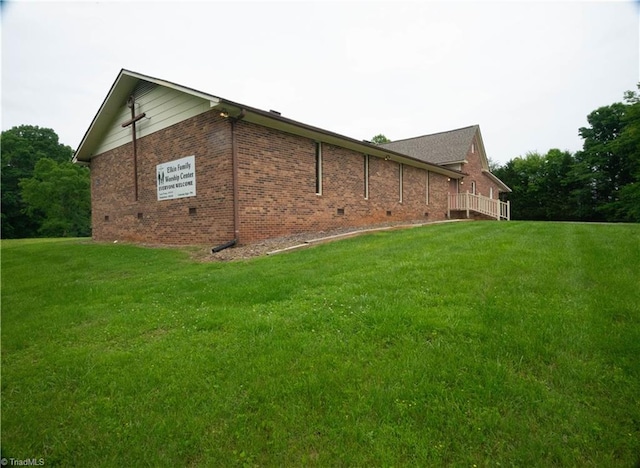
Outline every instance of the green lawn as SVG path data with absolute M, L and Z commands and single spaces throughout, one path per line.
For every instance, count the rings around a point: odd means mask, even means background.
M 601 225 L 517 222 L 478 222 L 435 225 L 401 231 L 381 232 L 285 254 L 234 263 L 194 263 L 184 251 L 98 243 L 81 240 L 2 241 L 2 457 L 18 459 L 43 458 L 47 466 L 608 466 L 631 467 L 640 461 L 640 225 Z

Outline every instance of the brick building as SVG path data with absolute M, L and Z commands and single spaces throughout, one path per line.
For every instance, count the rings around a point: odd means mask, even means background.
M 445 219 L 452 214 L 451 194 L 458 193 L 465 183 L 499 204 L 498 193 L 509 189 L 489 172 L 478 126 L 447 132 L 450 146 L 443 135 L 435 140 L 429 136 L 379 146 L 340 135 L 286 118 L 273 111 L 264 111 L 172 83 L 122 69 L 74 155 L 76 163 L 89 164 L 91 169 L 92 221 L 93 238 L 100 241 L 121 240 L 166 244 L 200 244 L 219 245 L 233 240 L 244 243 L 296 233 L 322 231 L 344 227 L 362 227 L 392 221 L 429 221 Z

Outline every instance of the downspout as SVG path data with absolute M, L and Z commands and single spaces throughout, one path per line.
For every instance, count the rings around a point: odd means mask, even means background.
M 231 131 L 232 169 L 232 186 L 233 208 L 233 217 L 234 239 L 211 249 L 213 254 L 235 245 L 239 242 L 239 228 L 240 224 L 239 219 L 239 205 L 238 196 L 239 192 L 238 175 L 238 159 L 235 126 L 236 122 L 243 119 L 246 114 L 244 109 L 241 109 L 240 114 L 236 117 L 229 118 Z
M 243 119 L 246 114 L 244 109 L 243 108 L 237 118 L 231 118 L 232 148 L 232 179 L 233 201 L 233 213 L 234 235 L 236 242 L 240 241 L 239 199 L 238 167 L 238 153 L 235 128 L 236 122 Z

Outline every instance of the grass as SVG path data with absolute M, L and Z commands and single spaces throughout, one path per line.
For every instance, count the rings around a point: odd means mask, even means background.
M 228 264 L 194 264 L 183 251 L 77 241 L 2 241 L 2 457 L 18 459 L 43 458 L 47 466 L 308 466 L 634 466 L 640 457 L 640 226 L 510 222 L 478 222 L 437 225 L 403 231 L 377 233 L 276 256 Z

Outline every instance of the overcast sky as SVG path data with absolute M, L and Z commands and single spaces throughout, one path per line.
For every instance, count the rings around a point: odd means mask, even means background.
M 479 124 L 489 158 L 502 163 L 531 151 L 547 152 L 551 147 L 575 151 L 583 147 L 577 128 L 587 125 L 586 116 L 596 108 L 622 100 L 624 91 L 635 90 L 639 79 L 639 6 L 631 1 L 569 2 L 373 2 L 351 1 L 327 2 L 157 2 L 13 2 L 2 2 L 2 130 L 23 124 L 53 128 L 62 142 L 76 149 L 122 67 L 254 107 L 278 110 L 283 116 L 355 138 L 368 140 L 379 132 L 394 140 Z

